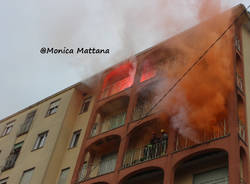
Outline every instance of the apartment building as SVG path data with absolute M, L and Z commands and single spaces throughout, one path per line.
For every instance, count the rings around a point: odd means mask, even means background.
M 0 121 L 0 163 L 1 169 L 0 184 L 95 184 L 132 184 L 136 183 L 155 184 L 248 184 L 250 178 L 249 151 L 250 93 L 250 17 L 243 6 L 239 5 L 222 14 L 173 37 L 118 64 L 82 83 L 76 84 Z
M 250 68 L 250 22 L 249 15 L 243 6 L 237 6 L 232 9 L 159 44 L 103 72 L 100 85 L 81 148 L 71 184 L 77 183 L 82 184 L 132 184 L 136 183 L 153 184 L 227 184 L 249 184 L 249 137 L 247 133 L 249 129 L 250 78 L 249 74 Z
M 89 117 L 93 103 L 94 97 L 91 96 L 90 89 L 81 82 L 53 95 L 4 119 L 0 123 L 0 130 L 1 134 L 0 141 L 0 164 L 1 168 L 0 181 L 1 184 L 20 184 L 32 183 L 36 184 L 61 183 L 62 180 L 69 184 L 71 179 L 76 162 L 77 157 L 80 149 L 80 144 L 84 136 Z

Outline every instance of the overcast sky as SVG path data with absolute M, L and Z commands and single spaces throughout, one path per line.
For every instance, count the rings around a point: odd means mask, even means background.
M 0 96 L 0 119 L 12 114 L 28 106 L 92 75 L 138 52 L 148 48 L 198 23 L 198 15 L 202 0 L 129 0 L 125 1 L 109 0 L 88 1 L 84 0 L 35 0 L 12 0 L 2 2 L 0 8 L 0 21 L 1 25 L 0 34 L 0 81 L 1 85 Z M 65 47 L 69 49 L 86 48 L 95 47 L 93 48 L 109 49 L 110 54 L 40 54 L 41 47 L 63 49 Z M 224 9 L 242 3 L 246 6 L 250 4 L 250 0 L 221 0 L 221 7 Z M 220 0 L 207 0 L 216 3 L 220 3 Z

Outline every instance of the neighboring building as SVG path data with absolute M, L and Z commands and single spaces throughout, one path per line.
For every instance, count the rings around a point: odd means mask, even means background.
M 0 164 L 2 172 L 0 176 L 0 184 L 54 184 L 132 184 L 136 183 L 153 184 L 248 184 L 250 177 L 249 147 L 250 113 L 250 16 L 246 11 L 217 43 L 213 45 L 201 61 L 207 63 L 192 70 L 176 87 L 158 106 L 154 106 L 188 67 L 198 58 L 244 9 L 241 5 L 221 15 L 207 21 L 149 49 L 111 68 L 83 83 L 78 83 L 21 111 L 0 121 L 0 130 L 2 134 L 0 141 Z M 184 105 L 182 95 L 186 96 L 188 102 L 195 100 L 194 104 L 188 104 L 191 110 L 198 104 L 198 109 L 203 109 L 204 98 L 212 108 L 211 116 L 217 118 L 205 123 L 197 121 L 190 110 L 187 116 L 193 120 L 189 125 L 179 123 L 183 117 L 176 116 Z M 215 95 L 218 88 L 219 100 L 223 101 L 223 105 L 212 100 L 210 89 Z M 200 94 L 204 88 L 203 84 L 209 84 L 208 93 Z M 203 119 L 210 116 L 210 111 L 203 110 Z M 188 131 L 191 126 L 193 132 Z
M 92 97 L 90 102 L 91 93 L 89 88 L 80 83 L 70 87 L 47 98 L 0 121 L 0 131 L 1 135 L 0 140 L 0 167 L 1 165 L 0 183 L 17 184 L 27 184 L 58 183 L 60 177 L 66 178 L 65 183 L 70 183 L 80 148 L 81 142 L 84 136 L 88 121 L 89 116 L 93 105 L 94 96 Z M 85 102 L 87 98 L 87 106 L 83 113 L 81 108 Z

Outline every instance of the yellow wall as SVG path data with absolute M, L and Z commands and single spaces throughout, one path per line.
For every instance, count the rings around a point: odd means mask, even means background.
M 65 119 L 63 127 L 58 138 L 57 145 L 54 151 L 48 170 L 47 175 L 44 179 L 44 184 L 51 183 L 57 183 L 59 179 L 60 173 L 61 175 L 61 170 L 70 167 L 69 173 L 68 174 L 66 183 L 69 184 L 71 180 L 80 150 L 82 141 L 83 140 L 93 105 L 94 97 L 92 97 L 90 105 L 87 112 L 79 114 L 83 99 L 81 91 L 75 91 L 72 97 L 71 102 L 69 106 L 69 110 L 65 117 Z M 78 130 L 82 130 L 76 147 L 70 149 L 69 147 L 73 133 Z M 55 170 L 55 165 L 58 170 Z
M 17 160 L 15 164 L 14 168 L 5 171 L 1 173 L 0 178 L 1 179 L 9 176 L 8 183 L 17 184 L 19 182 L 24 170 L 26 170 L 35 167 L 32 178 L 31 183 L 41 184 L 46 172 L 50 158 L 53 152 L 63 121 L 64 121 L 68 105 L 69 105 L 74 89 L 70 89 L 60 94 L 54 96 L 41 103 L 38 104 L 18 113 L 9 119 L 4 120 L 0 124 L 0 132 L 4 129 L 6 123 L 13 119 L 16 119 L 14 126 L 10 134 L 4 137 L 0 137 L 0 148 L 2 151 L 0 154 L 0 165 L 3 166 L 14 144 L 19 142 L 24 141 L 21 151 Z M 26 115 L 34 109 L 38 109 L 37 110 L 35 117 L 33 120 L 32 125 L 28 133 L 16 138 L 16 135 L 21 125 L 25 121 Z M 49 132 L 46 141 L 43 147 L 37 150 L 32 151 L 34 145 L 37 138 L 38 134 L 48 130 Z M 46 113 L 51 102 L 61 98 L 59 106 L 56 113 L 49 116 L 45 117 Z
M 246 111 L 248 127 L 248 135 L 250 132 L 250 51 L 250 34 L 249 30 L 248 30 L 243 27 L 242 32 L 242 39 L 243 49 L 244 67 L 245 82 L 246 102 Z M 250 136 L 248 136 L 248 143 L 250 143 Z M 249 146 L 249 150 L 250 152 L 250 148 Z

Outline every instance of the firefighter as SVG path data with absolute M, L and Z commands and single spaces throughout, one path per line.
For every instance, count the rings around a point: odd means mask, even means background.
M 166 152 L 168 141 L 168 135 L 164 129 L 161 129 L 161 154 L 165 154 Z
M 159 138 L 157 137 L 155 132 L 152 132 L 152 137 L 150 143 L 151 144 L 151 148 L 149 152 L 150 152 L 150 157 L 151 159 L 156 157 L 157 151 L 157 143 L 159 142 Z

